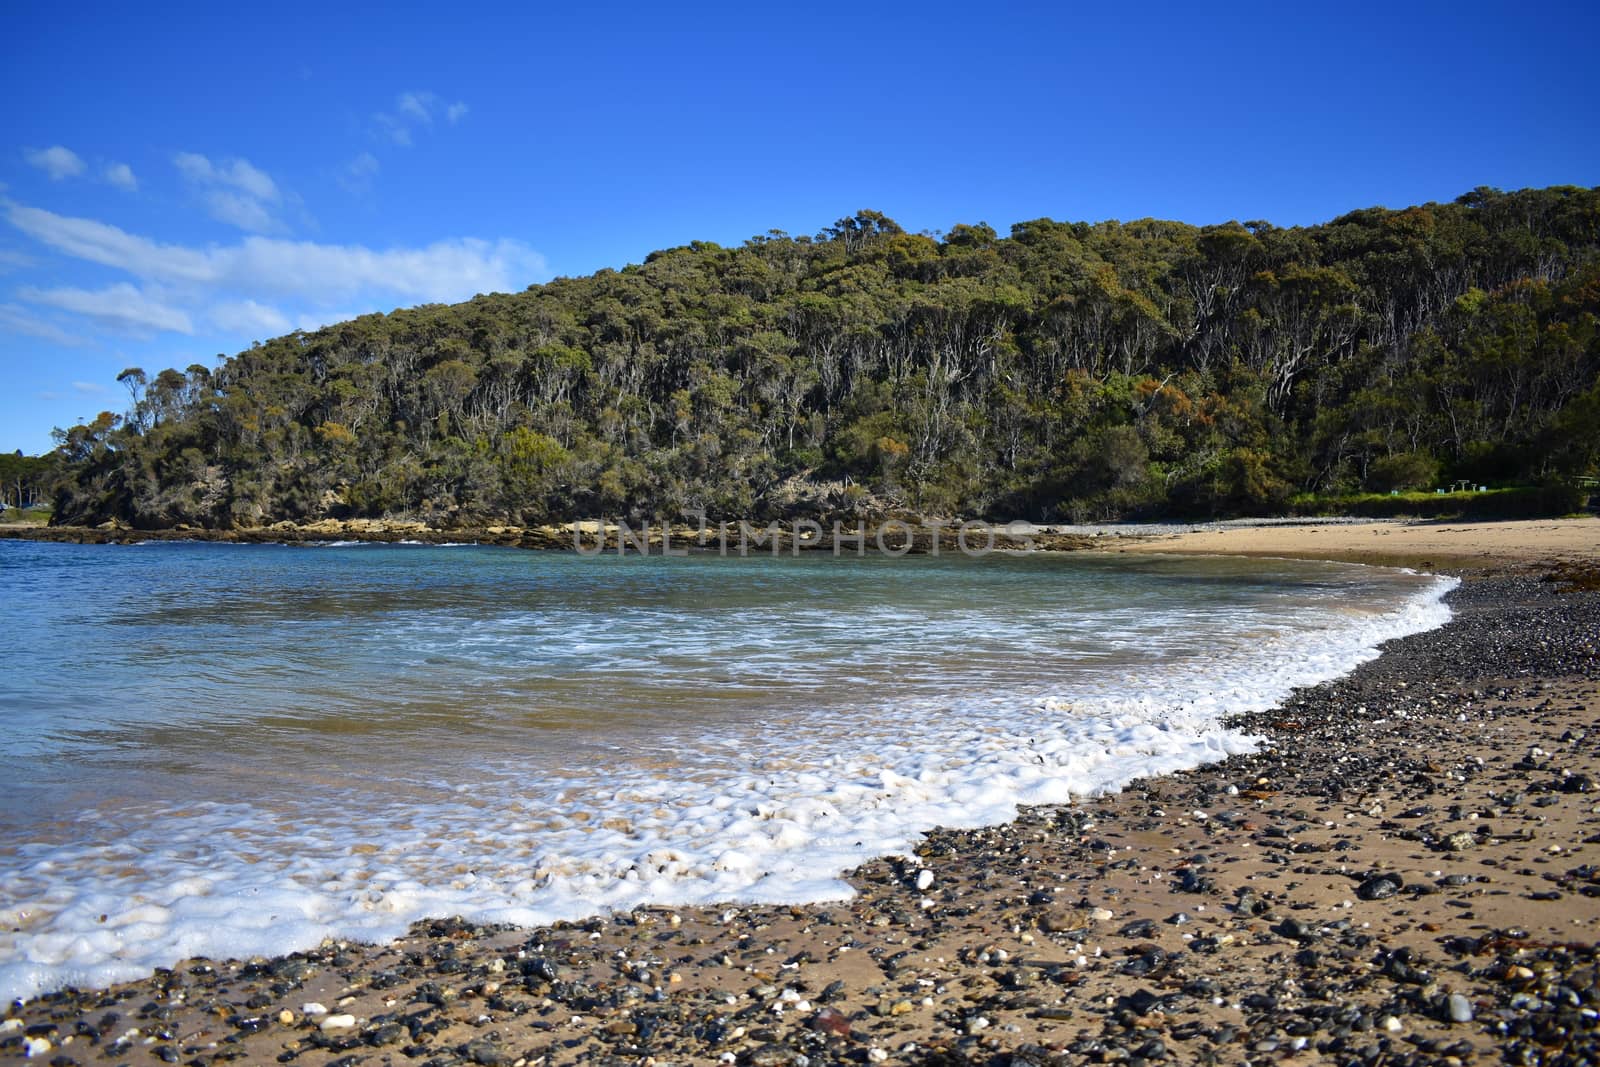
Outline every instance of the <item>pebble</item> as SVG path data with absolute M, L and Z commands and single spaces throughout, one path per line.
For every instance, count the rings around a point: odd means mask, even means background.
M 1393 896 L 1403 886 L 1403 882 L 1399 876 L 1387 873 L 1370 876 L 1357 887 L 1357 896 L 1364 901 L 1377 901 Z
M 1026 811 L 1011 826 L 931 832 L 912 860 L 875 860 L 854 876 L 860 898 L 836 909 L 751 906 L 725 911 L 722 926 L 650 909 L 523 932 L 448 920 L 421 924 L 384 954 L 332 942 L 289 961 L 195 961 L 119 992 L 81 993 L 21 1006 L 22 1020 L 0 1020 L 0 1056 L 18 1057 L 34 1043 L 96 1045 L 108 1062 L 179 1062 L 230 1051 L 241 1064 L 321 1056 L 451 1064 L 718 1064 L 783 1067 L 851 1061 L 1054 1067 L 1067 1063 L 1162 1064 L 1278 1058 L 1306 1049 L 1330 1062 L 1408 1067 L 1517 1062 L 1600 1063 L 1599 960 L 1592 944 L 1549 939 L 1553 909 L 1531 909 L 1526 931 L 1504 926 L 1519 898 L 1600 898 L 1600 876 L 1579 835 L 1564 837 L 1538 811 L 1557 804 L 1600 815 L 1578 773 L 1595 771 L 1587 751 L 1530 752 L 1542 770 L 1504 774 L 1529 748 L 1495 743 L 1489 724 L 1478 761 L 1449 746 L 1464 707 L 1474 725 L 1491 715 L 1432 674 L 1479 662 L 1518 675 L 1561 674 L 1545 660 L 1487 654 L 1488 641 L 1515 641 L 1523 628 L 1573 645 L 1563 671 L 1597 680 L 1598 596 L 1526 625 L 1495 629 L 1464 608 L 1447 629 L 1398 641 L 1391 652 L 1336 683 L 1301 692 L 1284 708 L 1236 720 L 1241 729 L 1270 734 L 1274 722 L 1293 718 L 1294 740 L 1223 766 L 1130 786 L 1126 798 Z M 311 973 L 327 974 L 329 984 L 302 989 L 333 1002 L 279 1010 Z M 1314 888 L 1378 903 L 1349 911 L 1317 907 Z M 203 1047 L 187 1035 L 225 1018 L 229 1043 Z M 1403 843 L 1381 860 L 1360 855 L 1368 833 Z M 1213 808 L 1200 841 L 1175 826 Z M 1300 743 L 1326 745 L 1327 763 L 1304 761 Z M 1217 807 L 1229 780 L 1239 782 L 1234 810 Z M 1405 658 L 1450 651 L 1448 668 Z M 1411 693 L 1403 696 L 1396 675 L 1419 669 Z M 1141 833 L 1172 836 L 1172 848 L 1138 840 Z M 1389 822 L 1344 821 L 1355 810 Z M 1520 699 L 1538 691 L 1531 682 L 1509 691 Z M 938 907 L 917 907 L 936 884 Z M 1452 829 L 1477 826 L 1452 848 Z M 270 1019 L 302 1032 L 256 1028 Z
M 753 1067 L 809 1067 L 810 1061 L 809 1057 L 783 1045 L 772 1043 L 757 1048 L 749 1054 L 748 1062 Z
M 463 1051 L 470 1062 L 481 1067 L 503 1067 L 512 1063 L 515 1058 L 497 1043 L 486 1038 L 479 1038 L 468 1042 Z
M 826 1007 L 817 1012 L 811 1019 L 809 1024 L 812 1029 L 820 1033 L 847 1038 L 851 1036 L 852 1029 L 849 1020 L 842 1012 L 830 1007 Z
M 1084 908 L 1066 908 L 1047 911 L 1038 921 L 1039 928 L 1052 933 L 1068 933 L 1087 929 L 1095 923 L 1094 912 Z

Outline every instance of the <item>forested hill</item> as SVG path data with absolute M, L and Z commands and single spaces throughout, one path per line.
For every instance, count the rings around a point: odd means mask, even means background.
M 1510 193 L 1481 189 L 1448 204 L 1356 211 L 1322 225 L 1022 222 L 1004 239 L 986 224 L 959 225 L 943 236 L 908 233 L 884 215 L 866 210 L 808 238 L 774 232 L 731 249 L 703 242 L 653 253 L 641 264 L 447 306 L 425 306 L 272 339 L 211 368 L 124 373 L 134 407 L 58 433 L 65 477 L 56 495 L 56 523 L 234 526 L 323 517 L 410 516 L 443 525 L 598 516 L 669 517 L 703 509 L 715 519 L 896 509 L 949 516 L 1062 518 L 1255 512 L 1280 508 L 1292 493 L 1429 487 L 1457 476 L 1496 486 L 1592 473 L 1600 448 L 1600 189 L 1559 187 Z

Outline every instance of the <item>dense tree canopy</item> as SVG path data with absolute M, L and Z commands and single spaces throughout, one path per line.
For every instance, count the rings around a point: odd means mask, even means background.
M 0 510 L 7 508 L 29 508 L 47 503 L 56 468 L 55 456 L 28 457 L 19 451 L 13 454 L 0 453 Z
M 123 373 L 133 407 L 57 433 L 64 476 L 55 499 L 57 522 L 227 526 L 321 517 L 407 515 L 443 524 L 606 515 L 675 517 L 698 509 L 719 517 L 898 509 L 934 514 L 1071 518 L 1270 510 L 1294 492 L 1425 487 L 1455 476 L 1499 484 L 1591 473 L 1600 454 L 1600 189 L 1560 187 L 1507 193 L 1482 188 L 1450 204 L 1356 211 L 1320 226 L 1280 229 L 1262 221 L 1199 227 L 1174 222 L 1017 223 L 1005 239 L 981 222 L 938 235 L 908 233 L 879 212 L 862 211 L 809 238 L 773 232 L 730 249 L 703 241 L 654 253 L 641 264 L 447 306 L 424 306 L 276 338 L 209 368 Z

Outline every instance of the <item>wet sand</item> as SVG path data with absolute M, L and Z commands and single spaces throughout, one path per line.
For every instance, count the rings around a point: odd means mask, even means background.
M 858 897 L 841 905 L 645 910 L 543 929 L 498 929 L 441 919 L 390 945 L 334 944 L 275 960 L 195 961 L 110 990 L 53 994 L 9 1010 L 0 1056 L 54 1063 L 548 1064 L 1097 1063 L 1594 1063 L 1600 1056 L 1596 946 L 1600 907 L 1600 593 L 1545 579 L 1530 557 L 1508 574 L 1470 579 L 1450 597 L 1457 617 L 1443 629 L 1399 640 L 1348 678 L 1300 692 L 1279 709 L 1241 721 L 1265 739 L 1262 752 L 1073 804 L 1029 809 L 1005 827 L 930 833 L 913 856 L 877 860 L 851 874 Z

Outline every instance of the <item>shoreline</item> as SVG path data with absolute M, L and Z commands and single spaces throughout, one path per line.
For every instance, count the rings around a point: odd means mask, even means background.
M 1381 520 L 1350 522 L 1307 522 L 1242 525 L 1219 524 L 1158 533 L 1137 544 L 1114 542 L 1105 546 L 1108 551 L 1139 551 L 1184 554 L 1214 554 L 1348 562 L 1473 574 L 1545 572 L 1592 568 L 1600 561 L 1600 517 L 1474 522 Z
M 1201 1055 L 1225 1063 L 1344 1042 L 1328 1056 L 1388 1045 L 1387 1059 L 1470 1060 L 1506 1037 L 1485 1032 L 1492 1011 L 1511 1011 L 1510 1027 L 1546 1025 L 1560 1012 L 1558 983 L 1543 997 L 1526 992 L 1594 964 L 1600 883 L 1572 872 L 1594 864 L 1596 747 L 1597 597 L 1526 577 L 1476 578 L 1449 595 L 1457 617 L 1444 627 L 1390 643 L 1378 659 L 1240 724 L 1270 739 L 1263 752 L 1131 785 L 1115 796 L 1029 810 L 1004 827 L 928 833 L 915 860 L 876 859 L 847 876 L 859 896 L 836 906 L 651 909 L 537 930 L 499 930 L 446 920 L 422 923 L 390 946 L 335 946 L 246 965 L 191 962 L 109 991 L 36 997 L 0 1039 L 0 1056 L 20 1055 L 23 1040 L 52 1041 L 55 1055 L 211 1061 L 215 1056 L 301 1062 L 567 1063 L 609 1054 L 622 1061 L 790 1063 L 834 1058 L 920 1062 L 1085 1062 Z M 1515 805 L 1503 804 L 1490 771 L 1508 774 L 1535 744 L 1545 752 L 1523 775 L 1544 788 Z M 1558 1045 L 1595 1050 L 1594 1019 L 1577 1012 Z M 1339 746 L 1338 777 L 1294 757 L 1310 744 Z M 1357 891 L 1391 868 L 1400 885 L 1370 902 Z M 1373 999 L 1365 1016 L 1339 1023 L 1332 996 L 1341 1002 Z M 1451 938 L 1474 940 L 1500 970 L 1490 975 Z M 1538 838 L 1472 831 L 1533 821 Z M 1461 996 L 1475 1022 L 1451 1022 Z M 302 1008 L 324 1003 L 342 1026 Z M 1548 788 L 1587 775 L 1588 789 Z M 1385 763 L 1408 776 L 1385 785 Z M 1520 923 L 1527 937 L 1495 936 Z
M 1228 555 L 1345 562 L 1466 573 L 1485 573 L 1593 566 L 1600 557 L 1600 515 L 1558 518 L 1475 521 L 1347 518 L 1337 519 L 1241 519 L 1185 523 L 1125 523 L 1081 526 L 1016 523 L 991 526 L 999 549 Z M 499 525 L 445 529 L 414 522 L 357 519 L 224 530 L 189 528 L 138 530 L 126 527 L 57 527 L 32 524 L 0 524 L 0 539 L 86 544 L 132 544 L 169 541 L 252 544 L 405 543 L 447 545 L 467 543 L 538 550 L 573 551 L 575 525 L 590 535 L 603 526 L 595 520 L 531 527 Z M 693 527 L 676 526 L 670 531 L 676 545 L 690 545 L 693 552 L 715 552 L 715 537 L 695 546 Z M 964 551 L 950 523 L 943 523 L 938 546 L 943 552 Z M 929 528 L 921 529 L 907 550 L 917 555 L 933 549 Z M 831 535 L 798 545 L 805 554 L 833 549 Z M 646 527 L 652 551 L 661 548 L 660 527 Z M 753 542 L 752 556 L 771 554 L 767 543 Z M 604 553 L 616 551 L 615 527 L 604 525 L 611 539 Z M 846 527 L 844 554 L 854 554 L 850 527 Z M 879 527 L 867 524 L 867 552 Z M 794 548 L 791 539 L 780 542 L 786 554 Z M 795 527 L 791 522 L 782 536 L 789 539 Z M 896 546 L 898 532 L 887 537 Z

